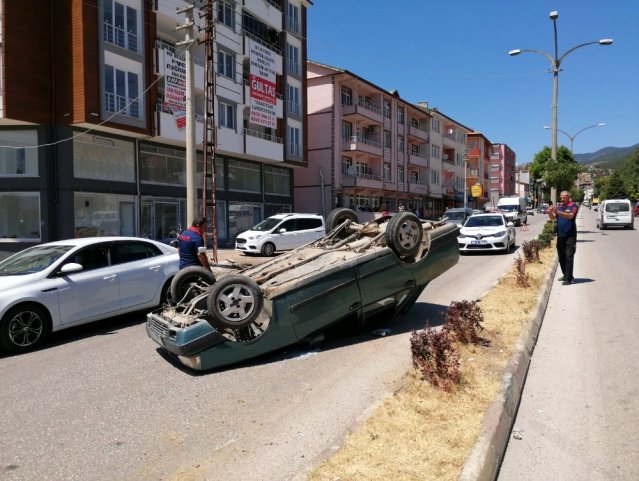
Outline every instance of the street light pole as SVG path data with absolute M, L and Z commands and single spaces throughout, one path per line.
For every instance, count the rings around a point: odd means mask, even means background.
M 467 167 L 468 159 L 468 153 L 467 148 L 464 152 L 463 156 L 464 166 L 464 208 L 467 208 L 467 201 L 468 197 L 467 192 L 467 173 L 468 165 Z
M 575 137 L 584 131 L 589 129 L 592 128 L 598 127 L 602 127 L 606 125 L 605 123 L 600 123 L 592 125 L 591 125 L 582 129 L 572 136 L 563 130 L 559 129 L 556 130 L 564 134 L 569 138 L 570 142 L 570 150 L 572 154 L 573 152 L 573 145 Z M 545 126 L 544 125 L 544 129 L 551 129 L 551 127 Z
M 551 147 L 551 161 L 557 161 L 557 132 L 558 118 L 557 114 L 558 98 L 558 78 L 561 64 L 567 55 L 579 48 L 591 45 L 598 44 L 604 46 L 611 45 L 614 41 L 609 38 L 601 39 L 597 41 L 588 42 L 580 44 L 568 50 L 560 56 L 558 53 L 557 28 L 556 22 L 558 15 L 558 11 L 551 11 L 548 17 L 553 21 L 554 37 L 554 56 L 542 50 L 530 49 L 515 49 L 508 52 L 509 56 L 516 56 L 523 52 L 527 52 L 539 54 L 545 56 L 551 63 L 551 71 L 553 74 L 553 89 L 552 112 Z M 556 203 L 556 186 L 551 186 L 551 200 Z

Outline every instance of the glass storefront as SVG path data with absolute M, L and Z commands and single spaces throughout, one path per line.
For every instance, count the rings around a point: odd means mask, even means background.
M 41 240 L 40 220 L 40 194 L 36 192 L 23 192 L 19 193 L 0 193 L 0 241 L 34 241 L 36 242 Z

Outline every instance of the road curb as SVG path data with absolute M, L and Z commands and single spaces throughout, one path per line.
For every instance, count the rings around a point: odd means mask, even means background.
M 546 280 L 534 309 L 528 319 L 526 327 L 517 342 L 515 350 L 509 361 L 502 379 L 500 390 L 485 414 L 481 425 L 479 437 L 472 449 L 462 469 L 458 481 L 490 481 L 495 480 L 506 449 L 521 397 L 531 358 L 539 333 L 552 288 L 559 259 L 555 256 L 551 272 Z

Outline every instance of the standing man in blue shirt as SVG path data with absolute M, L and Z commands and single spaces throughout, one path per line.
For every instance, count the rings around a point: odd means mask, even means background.
M 562 191 L 560 194 L 561 203 L 556 206 L 550 206 L 548 212 L 551 220 L 557 219 L 557 249 L 559 261 L 563 276 L 559 278 L 563 285 L 571 285 L 574 281 L 573 270 L 577 236 L 576 219 L 578 208 L 576 204 L 572 202 L 569 191 Z
M 178 238 L 178 248 L 180 260 L 179 270 L 189 266 L 198 266 L 210 268 L 209 262 L 205 252 L 204 234 L 206 231 L 206 226 L 207 222 L 206 218 L 202 217 L 194 220 L 191 227 L 182 232 Z

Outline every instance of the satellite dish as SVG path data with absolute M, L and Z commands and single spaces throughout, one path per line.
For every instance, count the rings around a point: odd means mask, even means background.
M 350 165 L 347 170 L 347 174 L 351 176 L 355 176 L 357 172 L 357 167 L 353 165 Z
M 444 152 L 443 156 L 443 160 L 448 160 L 449 157 L 447 153 L 446 155 Z

